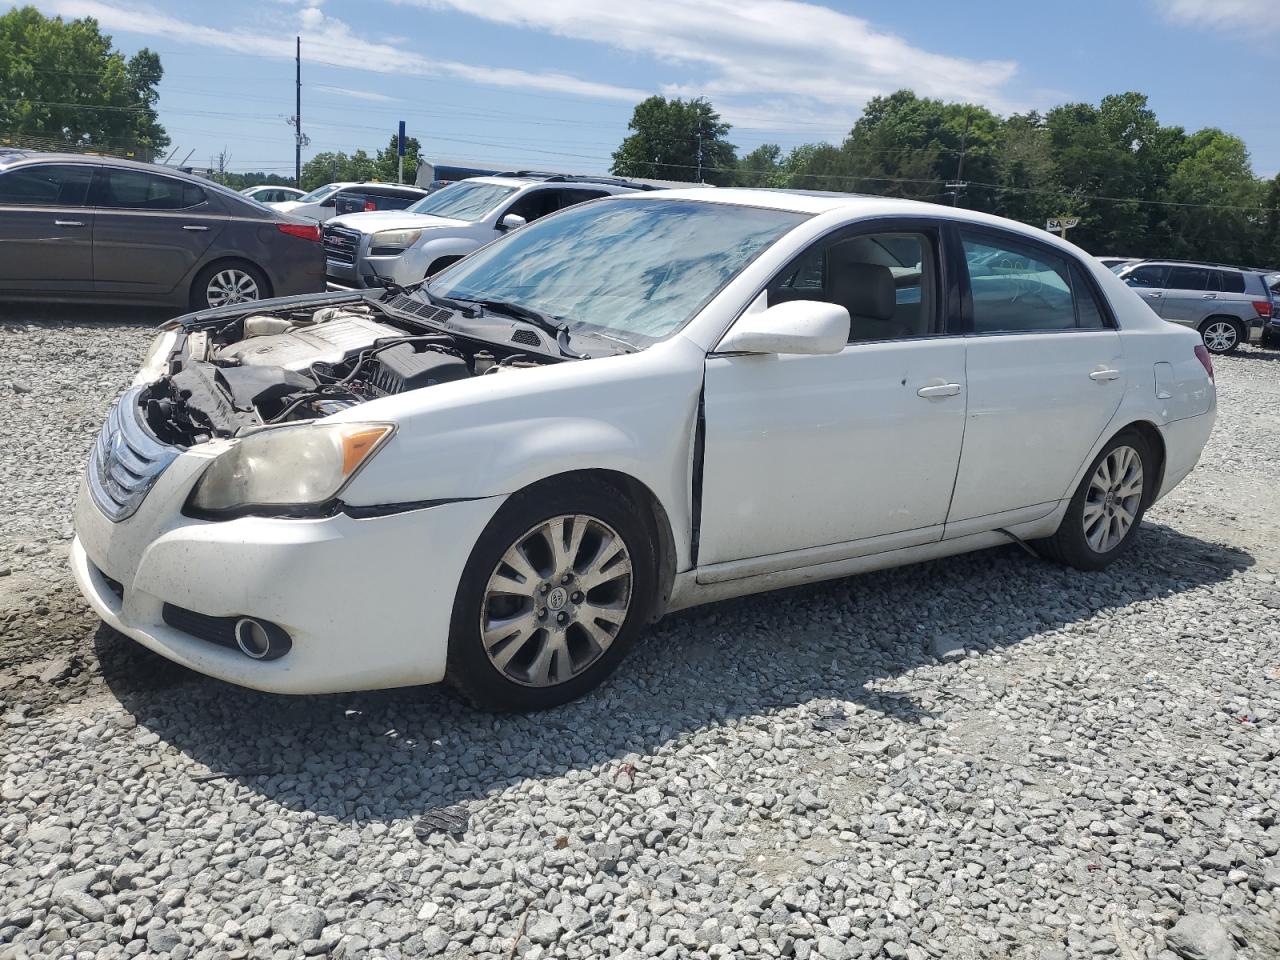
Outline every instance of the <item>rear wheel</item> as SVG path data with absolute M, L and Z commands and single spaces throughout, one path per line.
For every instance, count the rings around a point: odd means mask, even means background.
M 1234 351 L 1245 337 L 1242 327 L 1237 321 L 1220 317 L 1214 317 L 1204 322 L 1200 329 L 1205 346 L 1213 354 L 1224 354 Z
M 479 538 L 466 567 L 455 603 L 449 643 L 447 679 L 474 704 L 485 709 L 542 709 L 574 700 L 599 684 L 616 668 L 647 619 L 655 585 L 655 545 L 639 507 L 618 491 L 591 483 L 573 482 L 554 487 L 535 487 L 512 496 Z
M 262 271 L 248 263 L 238 262 L 224 262 L 210 265 L 200 271 L 192 285 L 191 302 L 193 309 L 203 309 L 256 301 L 270 296 L 268 281 Z
M 1154 490 L 1156 463 L 1149 444 L 1141 433 L 1126 429 L 1112 439 L 1095 459 L 1074 494 L 1057 532 L 1040 544 L 1044 553 L 1060 562 L 1085 570 L 1102 570 L 1130 547 Z

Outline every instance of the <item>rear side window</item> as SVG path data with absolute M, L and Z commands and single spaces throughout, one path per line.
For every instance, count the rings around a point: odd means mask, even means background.
M 1169 267 L 1151 264 L 1153 265 L 1143 265 L 1135 268 L 1123 277 L 1125 284 L 1135 287 L 1162 289 L 1166 286 L 1165 282 Z
M 206 198 L 204 191 L 198 186 L 179 180 L 151 174 L 144 171 L 113 169 L 104 170 L 95 188 L 95 205 L 108 208 L 151 210 L 173 210 L 190 208 L 204 202 Z
M 1166 285 L 1167 289 L 1199 291 L 1205 291 L 1209 285 L 1210 271 L 1205 268 L 1182 266 L 1175 266 L 1170 269 Z
M 22 167 L 0 174 L 0 204 L 42 206 L 82 206 L 85 202 L 89 184 L 95 168 L 85 164 L 43 164 Z
M 1243 274 L 1233 271 L 1216 271 L 1219 279 L 1221 292 L 1228 293 L 1244 293 L 1246 289 L 1245 284 L 1245 278 Z
M 1082 268 L 1074 262 L 1071 267 L 1072 285 L 1077 313 L 1077 324 L 1082 329 L 1102 329 L 1110 326 L 1092 285 L 1088 281 Z
M 970 280 L 974 333 L 1027 332 L 1075 329 L 1077 325 L 1070 270 L 1064 258 L 1012 238 L 996 240 L 984 234 L 972 234 L 962 230 L 961 237 Z

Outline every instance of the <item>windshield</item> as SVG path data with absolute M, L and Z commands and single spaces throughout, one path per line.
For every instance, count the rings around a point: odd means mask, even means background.
M 540 220 L 475 253 L 428 285 L 431 294 L 461 300 L 505 300 L 544 313 L 574 328 L 583 327 L 606 332 L 637 346 L 654 342 L 679 330 L 699 309 L 768 246 L 809 216 L 805 214 L 700 201 L 620 198 L 576 206 Z
M 339 183 L 332 183 L 319 187 L 303 196 L 297 198 L 298 202 L 303 203 L 312 203 L 320 201 L 326 198 L 331 194 L 341 189 L 344 185 Z
M 518 187 L 471 181 L 462 181 L 443 187 L 407 208 L 409 212 L 473 222 L 480 220 L 497 204 L 515 192 Z

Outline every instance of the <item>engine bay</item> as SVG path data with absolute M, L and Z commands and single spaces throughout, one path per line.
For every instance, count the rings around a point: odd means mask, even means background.
M 377 398 L 482 375 L 493 375 L 558 362 L 558 358 L 424 326 L 366 300 L 327 307 L 249 311 L 231 320 L 189 328 L 167 362 L 167 373 L 144 391 L 141 400 L 146 421 L 159 440 L 185 448 L 218 437 L 232 437 L 266 426 L 321 418 Z

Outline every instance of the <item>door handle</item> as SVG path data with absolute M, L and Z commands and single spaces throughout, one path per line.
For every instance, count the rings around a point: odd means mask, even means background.
M 1162 294 L 1158 292 L 1151 292 L 1144 294 L 1145 296 L 1152 299 L 1156 299 L 1161 298 Z
M 1113 381 L 1120 378 L 1121 374 L 1119 370 L 1104 367 L 1100 367 L 1089 374 L 1092 380 L 1099 382 Z
M 1217 296 L 1216 294 L 1206 294 L 1202 295 L 1202 299 L 1211 300 L 1215 300 Z
M 961 385 L 957 383 L 943 382 L 934 382 L 918 389 L 917 393 L 920 397 L 929 399 L 956 396 L 961 392 Z
M 187 231 L 198 232 L 207 231 L 209 227 L 201 225 L 184 225 L 183 229 Z
M 54 224 L 58 226 L 69 227 L 83 227 L 84 223 L 81 221 L 63 220 L 55 219 Z

